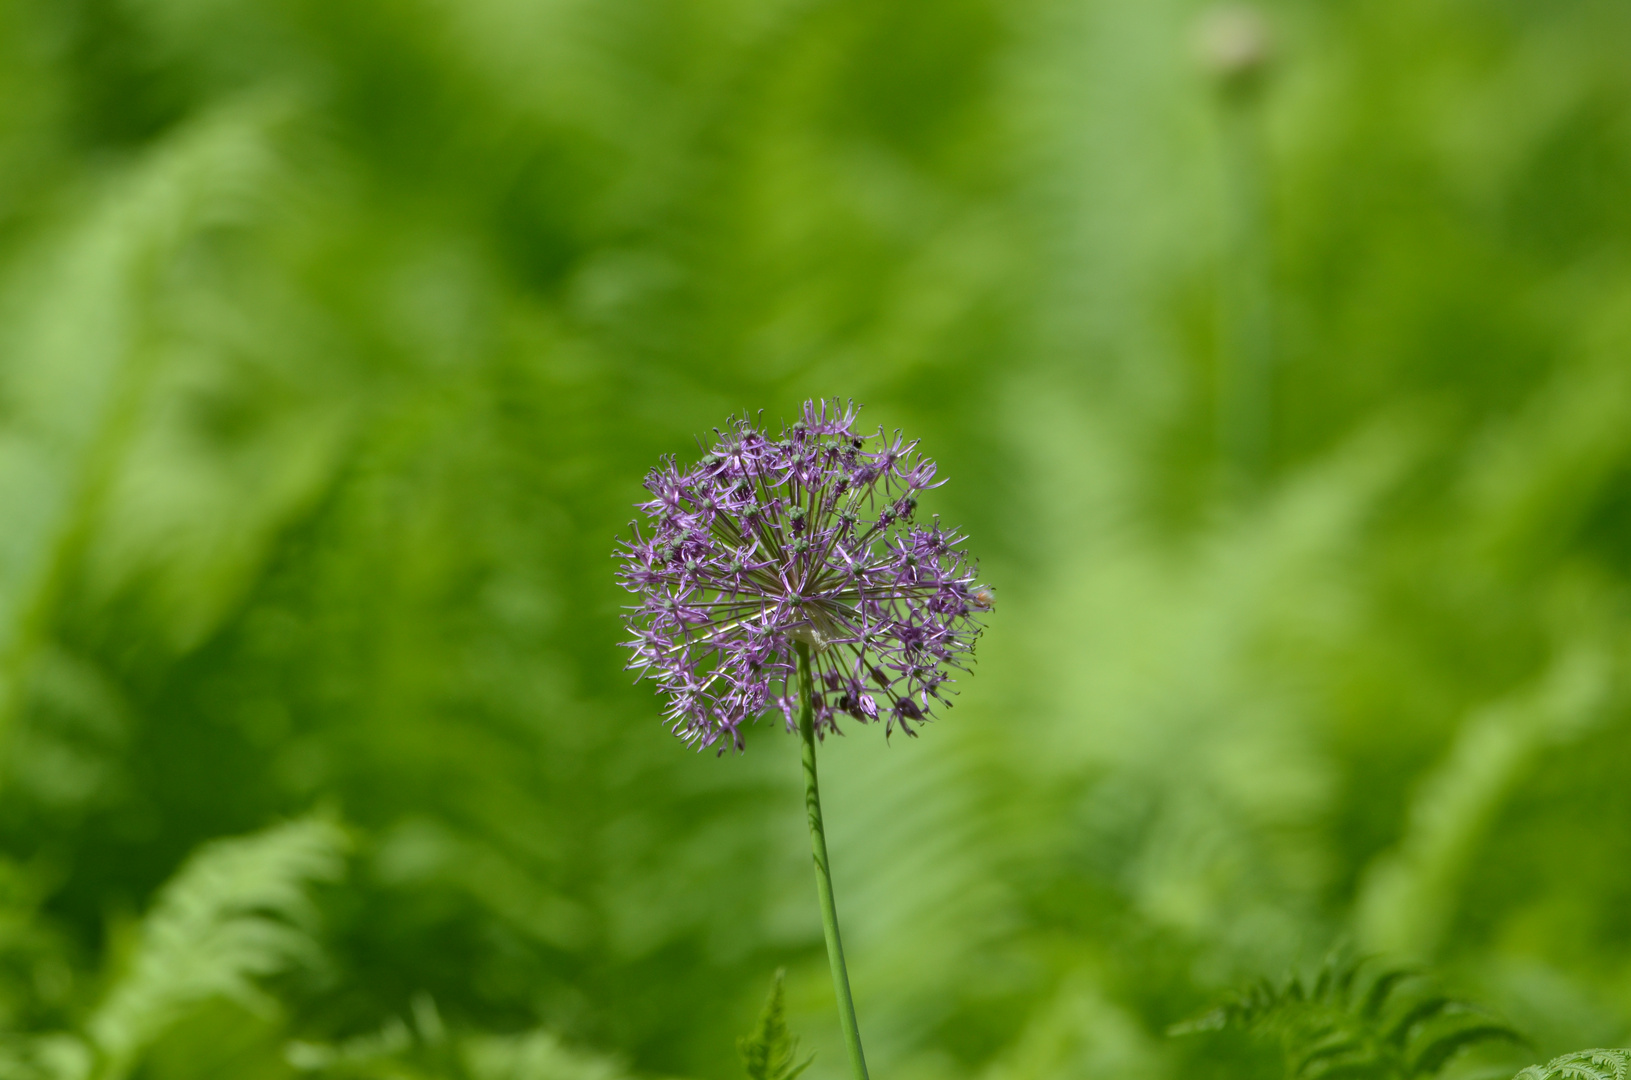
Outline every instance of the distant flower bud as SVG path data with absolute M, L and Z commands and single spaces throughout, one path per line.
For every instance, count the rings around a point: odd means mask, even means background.
M 1257 8 L 1244 4 L 1221 4 L 1203 13 L 1196 27 L 1195 50 L 1200 67 L 1228 92 L 1250 91 L 1258 85 L 1274 58 L 1273 36 L 1267 20 Z

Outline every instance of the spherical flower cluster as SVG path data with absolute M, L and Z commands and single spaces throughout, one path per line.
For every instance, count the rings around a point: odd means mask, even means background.
M 743 747 L 743 727 L 771 708 L 780 708 L 790 730 L 796 728 L 796 647 L 802 643 L 811 654 L 813 720 L 817 734 L 837 733 L 840 715 L 908 732 L 947 699 L 952 670 L 963 670 L 994 598 L 959 545 L 963 536 L 916 520 L 917 493 L 935 486 L 935 465 L 897 434 L 858 435 L 855 406 L 806 401 L 800 419 L 773 437 L 746 418 L 732 420 L 697 464 L 686 470 L 669 458 L 647 476 L 646 528 L 631 523 L 634 538 L 621 544 L 618 580 L 639 599 L 627 615 L 633 669 L 654 680 L 668 698 L 666 717 L 677 735 L 695 747 Z

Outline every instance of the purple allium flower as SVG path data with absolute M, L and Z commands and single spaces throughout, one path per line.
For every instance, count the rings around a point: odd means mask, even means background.
M 951 670 L 963 670 L 981 629 L 977 616 L 993 607 L 993 591 L 980 584 L 956 532 L 915 522 L 916 493 L 936 486 L 934 465 L 898 434 L 858 435 L 855 406 L 809 401 L 798 420 L 773 438 L 747 418 L 731 420 L 699 462 L 687 470 L 667 458 L 647 476 L 646 529 L 633 522 L 633 539 L 621 544 L 619 580 L 640 599 L 627 616 L 633 669 L 655 680 L 668 699 L 666 715 L 677 736 L 700 749 L 721 741 L 742 749 L 744 726 L 772 707 L 781 709 L 790 731 L 796 729 L 795 643 L 811 650 L 815 732 L 838 732 L 839 714 L 916 734 L 911 724 L 928 720 L 935 704 L 946 704 Z

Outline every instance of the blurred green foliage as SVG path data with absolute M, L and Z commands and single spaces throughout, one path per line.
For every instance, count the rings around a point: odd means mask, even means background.
M 811 1064 L 812 1057 L 799 1061 L 798 1040 L 788 1029 L 785 1012 L 785 970 L 778 968 L 773 978 L 771 988 L 753 1031 L 737 1040 L 737 1046 L 747 1080 L 793 1080 Z
M 861 1024 L 876 1075 L 897 1080 L 1278 1076 L 1278 1060 L 1228 1033 L 1170 1041 L 1164 1031 L 1240 982 L 1310 965 L 1337 943 L 1423 964 L 1530 1035 L 1538 1057 L 1631 1038 L 1631 740 L 1625 671 L 1631 607 L 1631 8 L 1604 0 L 1273 2 L 1274 71 L 1248 105 L 1222 103 L 1194 55 L 1197 3 L 1101 0 L 459 0 L 0 0 L 0 1016 L 6 1076 L 221 1076 L 733 1077 L 769 972 L 786 965 L 788 1018 L 824 1080 L 842 1075 L 790 740 L 766 723 L 740 758 L 694 757 L 660 729 L 653 695 L 624 677 L 609 552 L 649 465 L 743 407 L 785 416 L 806 395 L 855 396 L 867 419 L 919 435 L 951 481 L 926 507 L 967 529 L 1002 600 L 957 710 L 910 743 L 859 730 L 825 748 L 829 838 Z M 1247 484 L 1218 450 L 1234 333 L 1273 333 Z M 1262 256 L 1252 314 L 1231 310 L 1242 249 Z M 1512 1073 L 1519 1056 L 1450 1062 Z
M 1281 984 L 1265 977 L 1205 1014 L 1173 1027 L 1168 1033 L 1177 1036 L 1232 1030 L 1270 1037 L 1280 1044 L 1285 1080 L 1400 1080 L 1435 1075 L 1470 1047 L 1491 1042 L 1525 1042 L 1522 1034 L 1476 1004 L 1443 993 L 1419 971 L 1406 967 L 1386 967 L 1333 955 L 1309 981 L 1295 975 Z

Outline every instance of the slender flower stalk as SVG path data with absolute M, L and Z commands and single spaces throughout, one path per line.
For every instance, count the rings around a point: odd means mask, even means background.
M 1268 460 L 1273 423 L 1275 350 L 1274 297 L 1262 105 L 1274 64 L 1275 48 L 1272 31 L 1262 12 L 1247 4 L 1223 3 L 1207 11 L 1198 29 L 1198 60 L 1217 88 L 1226 184 L 1224 270 L 1220 285 L 1222 344 L 1218 422 L 1219 444 L 1228 482 L 1235 495 L 1247 495 L 1262 481 Z
M 840 731 L 839 717 L 884 725 L 886 738 L 897 726 L 909 736 L 949 700 L 953 671 L 965 670 L 994 597 L 960 547 L 962 535 L 915 519 L 919 493 L 937 486 L 935 465 L 899 434 L 860 435 L 854 405 L 809 401 L 775 439 L 748 418 L 733 419 L 690 469 L 666 458 L 645 480 L 651 499 L 638 505 L 647 517 L 617 554 L 620 581 L 637 599 L 627 614 L 631 669 L 654 681 L 667 698 L 666 719 L 680 738 L 693 747 L 742 750 L 745 725 L 776 709 L 802 744 L 806 802 L 823 924 L 842 1026 L 856 1080 L 868 1080 L 837 920 L 817 783 L 816 742 Z
M 799 727 L 806 792 L 806 804 L 824 933 L 840 1019 L 855 1080 L 869 1080 L 847 972 L 832 885 L 820 803 L 813 718 L 813 694 L 806 691 L 800 713 Z M 811 687 L 811 681 L 808 645 L 801 642 L 797 646 L 800 687 Z

